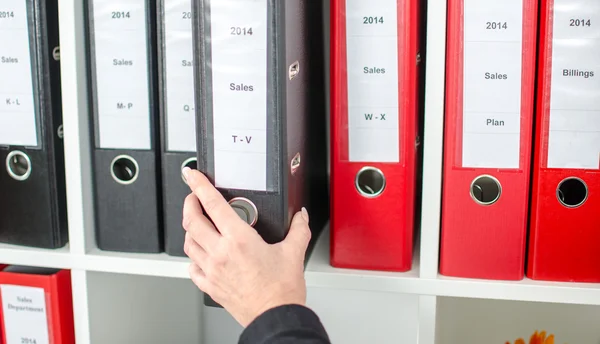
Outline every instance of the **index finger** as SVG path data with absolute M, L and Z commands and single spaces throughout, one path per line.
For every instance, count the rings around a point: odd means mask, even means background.
M 196 170 L 185 168 L 183 172 L 189 187 L 199 200 L 205 211 L 222 235 L 228 235 L 232 233 L 242 220 L 233 209 L 218 190 L 212 184 L 205 175 Z

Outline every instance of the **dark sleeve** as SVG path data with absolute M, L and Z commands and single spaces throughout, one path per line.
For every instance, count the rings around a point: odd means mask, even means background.
M 285 305 L 270 310 L 264 313 L 254 320 L 243 332 L 240 337 L 238 344 L 330 344 L 328 336 L 317 315 L 311 310 L 305 307 L 297 305 Z

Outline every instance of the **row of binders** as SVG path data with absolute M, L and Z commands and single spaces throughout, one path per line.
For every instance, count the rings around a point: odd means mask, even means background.
M 526 275 L 533 280 L 600 282 L 600 92 L 600 2 L 592 0 L 448 0 L 446 60 L 443 177 L 441 216 L 440 273 L 447 276 L 503 280 L 520 280 Z M 418 0 L 380 2 L 333 0 L 332 5 L 332 203 L 332 264 L 340 267 L 397 271 L 411 269 L 415 199 L 415 171 L 418 164 L 416 126 L 418 104 L 414 92 L 418 81 L 417 26 Z
M 536 280 L 599 282 L 600 276 L 600 130 L 600 2 L 592 0 L 529 0 L 495 1 L 450 0 L 448 14 L 445 133 L 442 202 L 440 270 L 443 275 L 491 279 L 520 280 L 525 275 Z
M 421 60 L 423 7 L 420 0 L 331 0 L 331 88 L 330 177 L 327 171 L 327 142 L 320 1 L 218 0 L 89 0 L 87 14 L 93 178 L 97 245 L 102 250 L 182 255 L 181 205 L 189 192 L 180 170 L 187 165 L 205 173 L 242 217 L 270 244 L 284 239 L 292 215 L 304 205 L 310 210 L 313 232 L 331 220 L 331 263 L 334 267 L 405 272 L 412 268 L 414 230 L 418 211 L 421 110 Z M 441 275 L 485 279 L 518 280 L 526 276 L 538 280 L 600 282 L 600 125 L 600 4 L 595 0 L 448 0 L 446 85 L 445 120 L 440 259 Z M 0 18 L 0 36 L 6 39 L 0 71 L 12 77 L 0 82 L 0 94 L 8 100 L 0 103 L 0 151 L 8 173 L 0 173 L 0 212 L 0 237 L 3 242 L 55 248 L 66 243 L 59 87 L 51 86 L 59 78 L 55 48 L 55 3 L 11 1 L 10 15 Z
M 440 273 L 447 276 L 502 280 L 521 280 L 526 275 L 533 280 L 600 282 L 600 92 L 600 1 L 590 0 L 448 0 L 446 60 L 443 177 L 441 213 Z M 332 0 L 331 49 L 332 161 L 331 263 L 337 267 L 399 271 L 411 270 L 415 203 L 415 183 L 418 164 L 418 104 L 416 92 L 418 81 L 418 16 L 420 4 L 418 0 L 372 2 L 356 0 Z
M 204 171 L 228 199 L 235 210 L 259 231 L 269 243 L 284 239 L 292 214 L 303 206 L 310 208 L 314 228 L 322 228 L 328 219 L 329 207 L 327 167 L 324 53 L 322 3 L 318 1 L 304 2 L 159 0 L 89 0 L 85 5 L 87 75 L 89 83 L 90 138 L 96 243 L 100 250 L 143 253 L 164 253 L 183 257 L 182 204 L 190 191 L 180 171 L 186 166 Z M 0 173 L 0 242 L 46 248 L 60 248 L 68 242 L 63 135 L 57 1 L 10 0 L 0 12 L 0 100 L 0 157 L 4 167 Z

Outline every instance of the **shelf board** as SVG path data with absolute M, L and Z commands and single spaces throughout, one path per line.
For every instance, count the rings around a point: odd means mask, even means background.
M 325 229 L 319 238 L 306 267 L 306 279 L 308 287 L 399 293 L 448 297 L 456 297 L 507 300 L 558 303 L 600 305 L 600 284 L 566 283 L 535 281 L 526 278 L 520 281 L 496 281 L 446 277 L 438 274 L 435 278 L 419 278 L 419 252 L 415 251 L 412 270 L 406 273 L 396 273 L 342 269 L 332 267 L 329 262 L 329 230 Z
M 70 249 L 68 244 L 62 248 L 54 249 L 45 249 L 21 246 L 5 244 L 0 244 L 0 263 L 12 265 L 21 265 L 37 267 L 43 267 L 61 269 L 72 269 L 72 257 L 70 253 Z
M 330 234 L 328 226 L 322 232 L 314 248 L 306 266 L 305 273 L 305 277 L 308 287 L 358 290 L 402 293 L 419 294 L 419 286 L 422 280 L 419 277 L 419 252 L 415 250 L 412 269 L 404 273 L 371 271 L 361 270 L 333 268 L 330 264 Z
M 497 281 L 455 278 L 438 275 L 436 280 L 427 280 L 421 293 L 440 296 L 474 298 L 539 302 L 577 304 L 600 305 L 600 284 L 590 283 L 572 283 L 558 282 L 536 281 L 526 278 L 520 281 Z
M 415 251 L 412 270 L 405 273 L 397 273 L 333 268 L 330 264 L 329 245 L 329 231 L 327 227 L 320 235 L 306 263 L 305 276 L 308 287 L 347 290 L 354 290 L 436 296 L 557 303 L 600 305 L 600 284 L 534 281 L 526 278 L 520 281 L 497 281 L 447 277 L 438 274 L 435 278 L 419 278 L 419 252 Z M 112 252 L 95 249 L 84 255 L 70 253 L 69 246 L 53 250 L 27 247 L 4 244 L 0 244 L 0 263 L 5 264 L 80 270 L 113 273 L 189 279 L 188 268 L 190 261 L 188 257 L 175 257 L 164 254 L 147 254 Z
M 190 262 L 189 258 L 185 257 L 176 257 L 170 256 L 165 253 L 155 254 L 129 253 L 103 251 L 98 249 L 95 249 L 81 257 L 84 264 L 82 268 L 89 271 L 106 272 L 126 274 L 154 276 L 177 278 L 189 278 L 188 269 Z

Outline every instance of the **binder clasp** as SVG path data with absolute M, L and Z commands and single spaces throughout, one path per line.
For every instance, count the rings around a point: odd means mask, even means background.
M 293 158 L 291 161 L 290 167 L 291 169 L 291 174 L 292 176 L 295 175 L 295 174 L 300 167 L 301 163 L 301 157 L 300 153 L 297 153 Z
M 289 80 L 291 80 L 295 78 L 299 73 L 300 70 L 299 61 L 296 61 L 290 65 L 289 70 Z
M 60 61 L 60 47 L 58 46 L 54 48 L 52 52 L 52 55 L 55 61 Z

